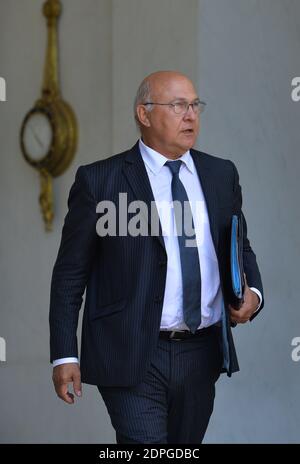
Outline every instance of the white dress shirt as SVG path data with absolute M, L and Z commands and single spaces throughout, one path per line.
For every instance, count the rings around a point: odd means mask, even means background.
M 171 188 L 172 174 L 169 168 L 165 164 L 167 160 L 173 162 L 161 154 L 148 147 L 140 140 L 140 151 L 144 161 L 158 211 L 167 255 L 167 272 L 161 323 L 161 330 L 189 330 L 183 319 L 183 311 L 182 302 L 183 296 L 180 254 L 173 207 L 172 206 L 172 193 Z M 179 172 L 179 177 L 187 193 L 191 207 L 194 222 L 201 274 L 201 325 L 197 328 L 202 328 L 216 323 L 221 319 L 222 301 L 218 263 L 210 231 L 209 221 L 203 194 L 196 169 L 189 150 L 179 158 L 182 162 Z
M 144 144 L 140 138 L 139 146 L 148 176 L 160 219 L 167 257 L 167 273 L 160 328 L 164 330 L 188 330 L 183 318 L 182 298 L 183 294 L 179 246 L 177 237 L 171 190 L 172 174 L 169 168 L 165 165 L 166 161 L 172 161 Z M 223 298 L 221 289 L 218 262 L 211 235 L 209 220 L 203 193 L 197 172 L 191 155 L 189 150 L 180 157 L 181 163 L 179 177 L 187 193 L 192 210 L 201 274 L 201 323 L 198 328 L 207 327 L 220 321 L 221 317 Z M 53 367 L 60 364 L 79 361 L 76 357 L 53 360 Z M 250 287 L 260 298 L 258 310 L 262 300 L 262 295 L 256 288 Z

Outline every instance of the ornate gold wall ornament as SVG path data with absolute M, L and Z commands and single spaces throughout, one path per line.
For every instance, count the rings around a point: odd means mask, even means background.
M 34 106 L 26 115 L 22 124 L 20 138 L 21 150 L 26 161 L 33 167 L 39 171 L 41 183 L 41 192 L 39 201 L 45 225 L 47 231 L 52 230 L 53 210 L 52 178 L 60 175 L 67 169 L 74 157 L 77 148 L 78 132 L 76 117 L 70 105 L 61 98 L 58 75 L 58 48 L 57 25 L 58 19 L 61 13 L 61 0 L 47 0 L 43 6 L 43 13 L 47 20 L 48 38 L 41 98 L 37 100 Z

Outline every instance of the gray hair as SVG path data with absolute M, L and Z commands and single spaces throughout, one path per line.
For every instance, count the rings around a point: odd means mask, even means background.
M 137 106 L 146 102 L 151 101 L 151 88 L 150 83 L 148 80 L 144 80 L 140 85 L 137 91 L 134 102 L 134 117 L 138 128 L 140 129 L 141 127 L 140 121 L 139 121 L 137 113 Z M 152 105 L 147 105 L 147 111 L 151 111 L 153 107 Z

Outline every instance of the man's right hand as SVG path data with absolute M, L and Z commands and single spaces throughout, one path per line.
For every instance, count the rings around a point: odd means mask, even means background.
M 68 384 L 73 382 L 73 389 L 76 396 L 80 397 L 82 396 L 81 377 L 79 365 L 78 363 L 65 363 L 57 366 L 53 368 L 53 373 L 52 378 L 57 395 L 61 399 L 69 404 L 74 404 L 74 395 L 68 391 Z

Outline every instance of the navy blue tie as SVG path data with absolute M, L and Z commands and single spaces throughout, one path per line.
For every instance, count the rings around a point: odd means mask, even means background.
M 196 239 L 194 230 L 192 230 L 193 234 L 186 234 L 188 225 L 194 227 L 191 208 L 186 191 L 179 177 L 179 172 L 182 161 L 178 160 L 175 161 L 168 161 L 165 163 L 170 169 L 173 175 L 171 187 L 172 191 L 173 202 L 177 201 L 181 207 L 177 209 L 174 204 L 174 210 L 177 232 L 180 254 L 182 276 L 183 294 L 183 315 L 185 323 L 194 334 L 201 322 L 201 279 L 199 258 L 197 246 L 187 246 L 188 241 L 194 240 L 194 245 L 196 245 Z

